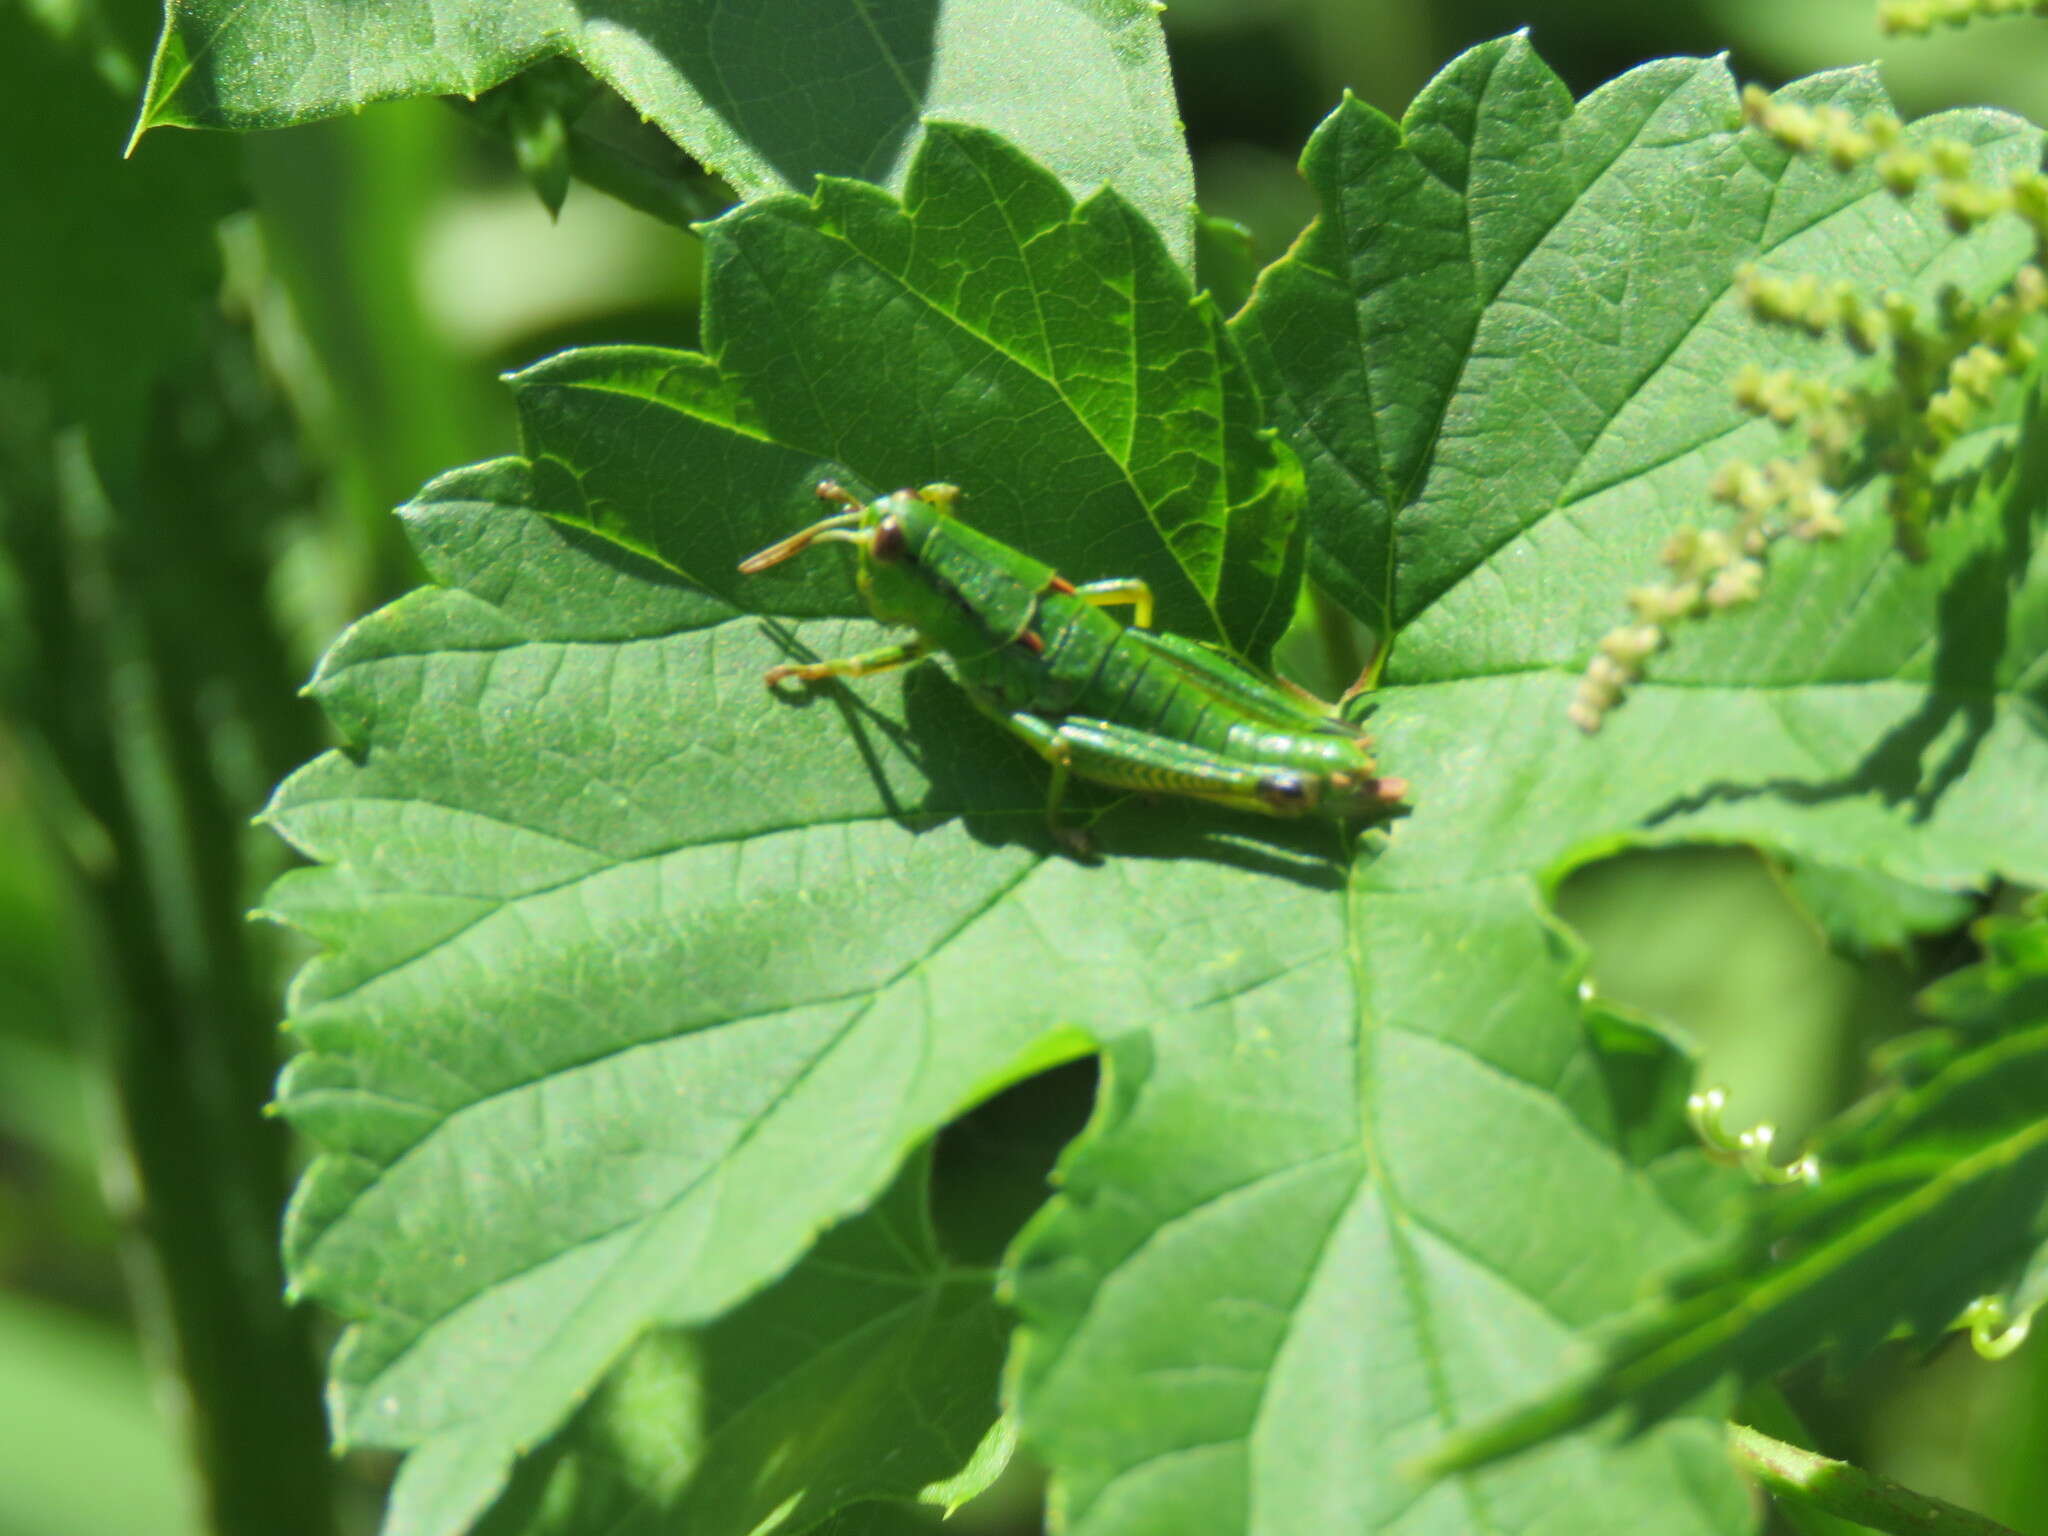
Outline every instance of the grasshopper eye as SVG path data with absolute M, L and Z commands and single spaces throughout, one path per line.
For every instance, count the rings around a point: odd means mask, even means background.
M 887 563 L 894 563 L 907 557 L 907 546 L 900 520 L 893 516 L 885 516 L 874 527 L 869 544 L 869 553 L 874 559 Z

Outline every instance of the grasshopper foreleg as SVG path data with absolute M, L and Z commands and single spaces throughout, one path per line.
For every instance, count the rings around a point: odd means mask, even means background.
M 932 643 L 922 637 L 851 657 L 801 664 L 780 664 L 769 669 L 763 679 L 770 689 L 785 679 L 796 678 L 809 682 L 835 677 L 861 677 L 913 664 L 928 657 L 934 648 Z

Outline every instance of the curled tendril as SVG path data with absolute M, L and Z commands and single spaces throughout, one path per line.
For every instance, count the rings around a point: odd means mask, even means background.
M 1738 1166 L 1757 1183 L 1769 1185 L 1818 1184 L 1821 1174 L 1819 1159 L 1807 1152 L 1782 1166 L 1771 1160 L 1777 1130 L 1773 1125 L 1763 1122 L 1736 1133 L 1729 1132 L 1724 1119 L 1728 1095 L 1716 1086 L 1688 1096 L 1687 1115 L 1709 1156 Z
M 1997 1295 L 1985 1295 L 1972 1302 L 1958 1318 L 1957 1327 L 1967 1327 L 1974 1351 L 1982 1358 L 1992 1361 L 2003 1360 L 2012 1354 L 2025 1342 L 2030 1330 L 2032 1312 L 2027 1312 L 2014 1319 L 2007 1299 Z

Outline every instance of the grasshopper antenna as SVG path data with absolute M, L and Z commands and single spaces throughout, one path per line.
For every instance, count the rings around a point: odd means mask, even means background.
M 857 509 L 829 517 L 747 558 L 737 567 L 741 573 L 750 574 L 764 570 L 790 559 L 818 540 L 856 540 L 861 536 L 844 531 L 862 518 L 862 510 Z

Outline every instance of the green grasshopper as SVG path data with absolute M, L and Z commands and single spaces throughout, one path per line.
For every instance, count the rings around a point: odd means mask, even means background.
M 1045 815 L 1055 839 L 1081 857 L 1089 852 L 1086 835 L 1063 826 L 1058 813 L 1070 776 L 1134 791 L 1169 793 L 1276 816 L 1353 817 L 1383 813 L 1407 792 L 1404 780 L 1379 777 L 1363 730 L 1305 692 L 1266 678 L 1219 650 L 1182 637 L 1151 631 L 1153 596 L 1144 581 L 1128 579 L 1073 585 L 1047 566 L 967 526 L 951 509 L 961 492 L 947 483 L 896 492 L 867 503 L 828 480 L 816 493 L 847 508 L 752 556 L 738 567 L 743 574 L 765 571 L 821 541 L 849 542 L 858 548 L 857 583 L 876 620 L 915 631 L 910 640 L 853 657 L 770 668 L 765 682 L 867 676 L 947 653 L 968 699 L 1045 759 L 1053 768 Z M 1115 605 L 1134 609 L 1135 627 L 1125 627 L 1102 610 Z

